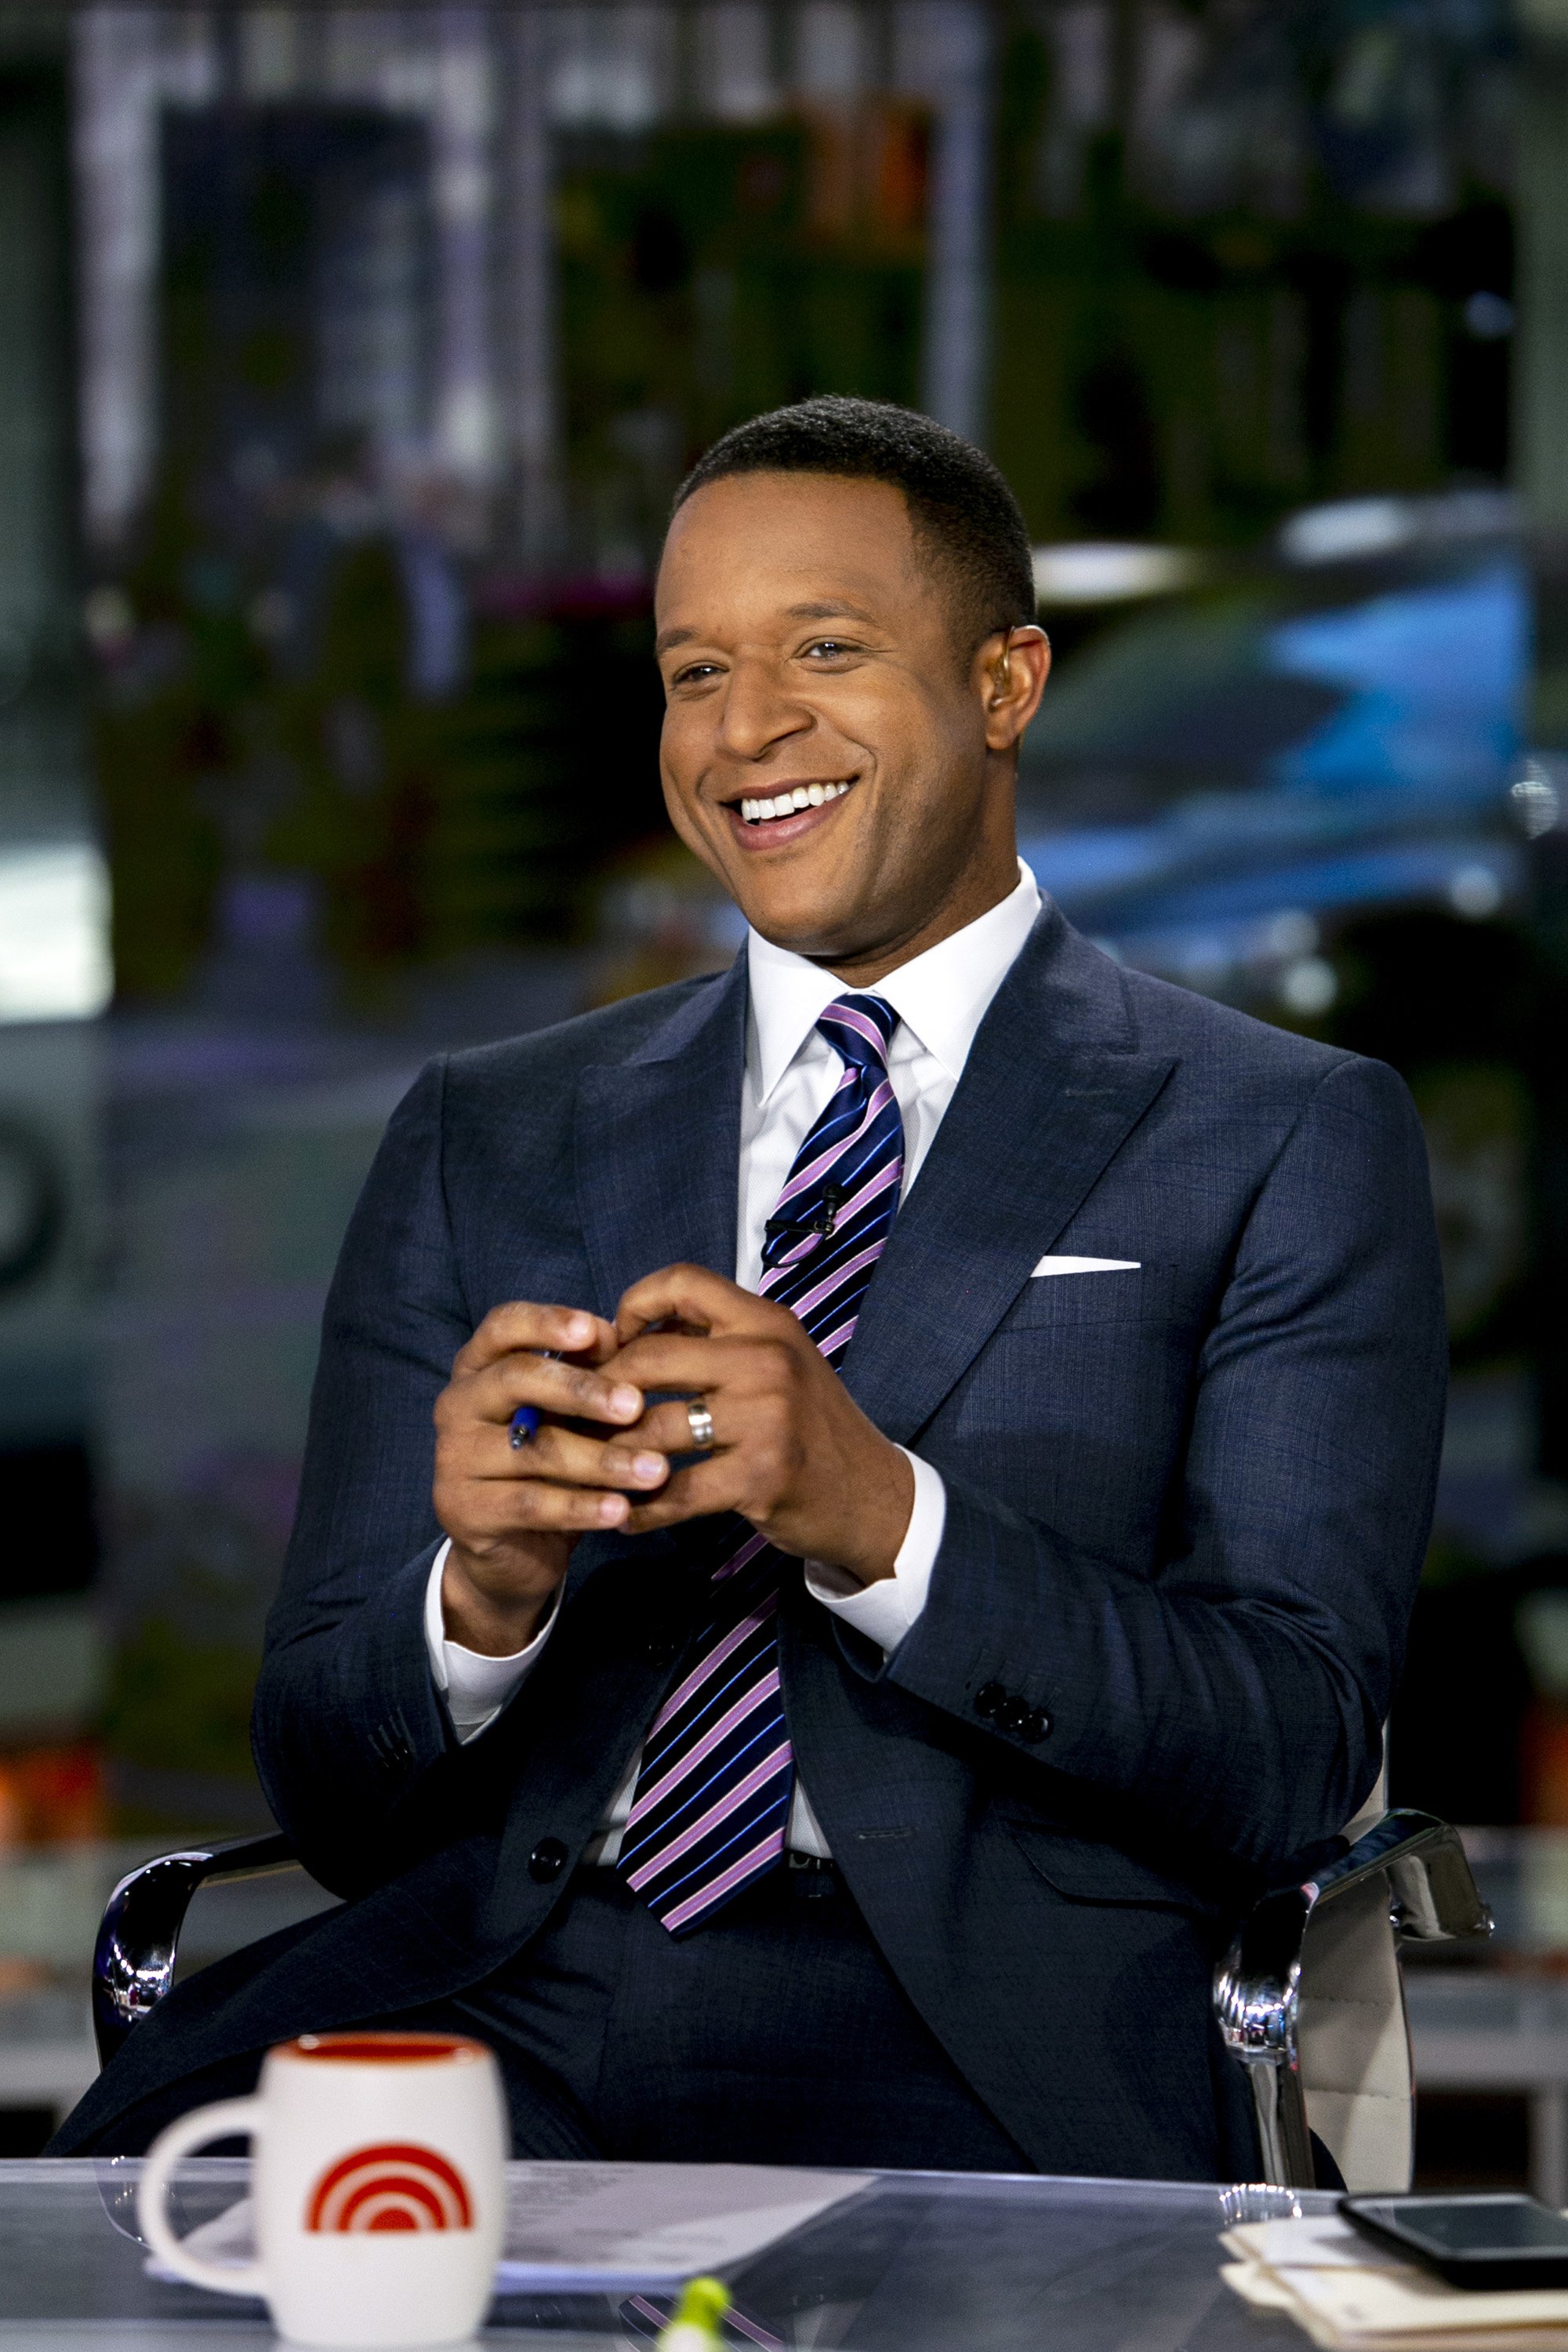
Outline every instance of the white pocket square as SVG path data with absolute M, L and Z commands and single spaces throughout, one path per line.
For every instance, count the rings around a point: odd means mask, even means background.
M 1072 1255 L 1046 1255 L 1033 1267 L 1033 1276 L 1037 1278 L 1058 1276 L 1117 1271 L 1141 1270 L 1141 1262 Z

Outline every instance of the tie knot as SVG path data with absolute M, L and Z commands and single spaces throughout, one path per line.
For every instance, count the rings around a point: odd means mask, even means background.
M 858 992 L 845 995 L 827 1005 L 818 1021 L 817 1027 L 847 1066 L 885 1073 L 889 1042 L 900 1018 L 893 1007 L 875 994 Z

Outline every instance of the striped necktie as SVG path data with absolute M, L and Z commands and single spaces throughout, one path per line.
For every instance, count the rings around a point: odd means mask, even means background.
M 780 1689 L 775 1614 L 784 1555 L 735 1514 L 717 1521 L 709 1614 L 691 1647 L 696 1660 L 664 1703 L 646 1743 L 617 1867 L 672 1935 L 688 1932 L 782 1859 L 795 1770 Z M 801 1147 L 767 1228 L 759 1292 L 792 1308 L 830 1364 L 838 1365 L 853 1334 L 861 1302 L 897 1212 L 903 1171 L 903 1129 L 887 1066 L 887 1050 L 899 1016 L 883 999 L 851 993 L 828 1005 L 816 1025 L 844 1064 L 837 1087 Z

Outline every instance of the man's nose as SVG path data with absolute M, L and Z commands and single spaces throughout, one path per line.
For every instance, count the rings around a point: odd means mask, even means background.
M 751 761 L 760 758 L 776 742 L 808 730 L 813 722 L 810 709 L 798 696 L 792 696 L 772 663 L 736 662 L 727 681 L 720 732 L 720 747 L 732 757 Z

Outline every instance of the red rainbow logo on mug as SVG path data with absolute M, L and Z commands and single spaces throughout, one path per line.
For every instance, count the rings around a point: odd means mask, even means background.
M 331 2166 L 316 2183 L 308 2203 L 305 2226 L 310 2231 L 367 2232 L 468 2230 L 474 2223 L 468 2186 L 455 2166 L 435 2151 L 410 2142 L 387 2142 L 355 2150 Z

